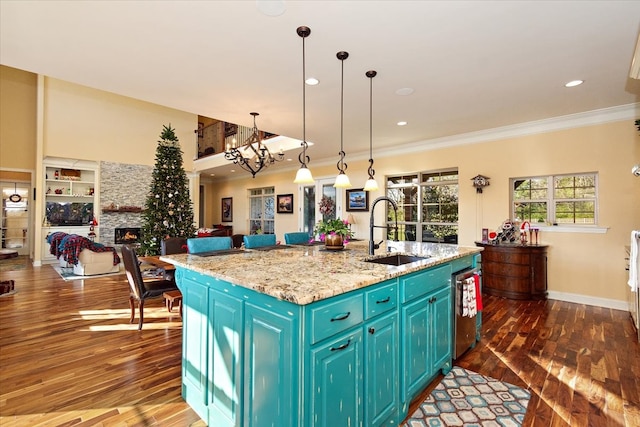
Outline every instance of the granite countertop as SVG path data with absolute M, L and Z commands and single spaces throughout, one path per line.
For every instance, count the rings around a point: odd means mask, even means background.
M 286 245 L 285 249 L 261 250 L 244 250 L 229 254 L 204 257 L 187 254 L 161 256 L 160 260 L 207 275 L 287 301 L 300 305 L 304 305 L 357 289 L 415 271 L 430 267 L 480 252 L 483 248 L 431 243 L 388 241 L 382 244 L 374 257 L 368 256 L 368 241 L 348 242 L 344 250 L 336 251 L 325 250 L 323 245 L 307 246 Z M 400 266 L 394 266 L 365 262 L 366 259 L 388 256 L 387 248 L 393 253 L 409 254 L 429 257 L 427 259 Z

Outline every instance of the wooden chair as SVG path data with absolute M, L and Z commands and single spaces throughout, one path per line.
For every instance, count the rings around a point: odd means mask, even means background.
M 310 239 L 310 237 L 309 233 L 305 232 L 292 232 L 288 233 L 285 233 L 284 236 L 285 240 L 285 244 L 308 244 Z
M 142 329 L 144 318 L 143 312 L 145 300 L 162 296 L 164 292 L 178 290 L 176 283 L 171 280 L 161 279 L 143 280 L 138 259 L 134 248 L 128 245 L 122 245 L 122 257 L 124 264 L 126 274 L 130 287 L 130 293 L 129 300 L 131 311 L 130 323 L 133 323 L 135 315 L 135 306 L 134 302 L 137 301 L 139 312 L 139 321 L 138 330 Z
M 187 239 L 183 237 L 170 237 L 161 241 L 161 255 L 167 255 L 176 254 L 187 253 Z
M 243 238 L 244 245 L 246 249 L 248 249 L 265 246 L 271 246 L 276 245 L 276 238 L 275 234 L 260 234 L 258 235 L 245 235 Z

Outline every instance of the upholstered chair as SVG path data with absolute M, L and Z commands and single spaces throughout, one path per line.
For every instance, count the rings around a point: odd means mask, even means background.
M 260 234 L 258 235 L 245 235 L 243 238 L 244 245 L 246 249 L 257 248 L 255 247 L 271 246 L 276 245 L 276 234 Z
M 284 236 L 285 240 L 285 244 L 308 244 L 310 239 L 310 237 L 309 233 L 305 232 L 292 232 L 288 233 L 285 233 Z
M 223 250 L 227 250 L 232 248 L 232 241 L 231 237 L 225 236 L 227 237 L 209 237 L 191 238 L 187 239 L 187 244 L 189 254 L 196 254 L 214 251 Z

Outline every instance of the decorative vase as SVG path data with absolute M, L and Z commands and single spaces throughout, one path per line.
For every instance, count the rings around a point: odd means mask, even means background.
M 328 235 L 330 234 L 326 235 L 325 236 L 325 248 L 328 250 L 341 250 L 344 248 L 343 243 L 343 237 L 340 235 L 336 234 Z

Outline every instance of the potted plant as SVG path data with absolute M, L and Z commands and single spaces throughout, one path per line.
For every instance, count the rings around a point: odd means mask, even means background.
M 334 250 L 342 249 L 344 244 L 348 242 L 353 235 L 347 220 L 343 220 L 339 218 L 323 220 L 317 223 L 314 231 L 314 235 L 319 236 L 320 240 L 325 242 L 325 247 L 328 249 L 336 249 Z

